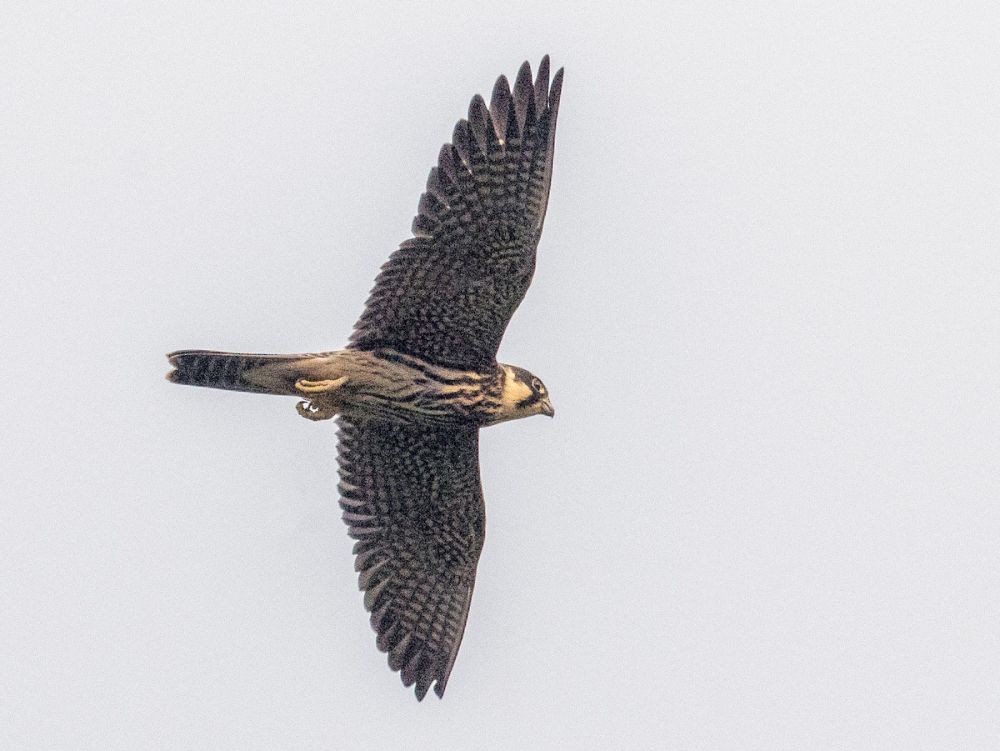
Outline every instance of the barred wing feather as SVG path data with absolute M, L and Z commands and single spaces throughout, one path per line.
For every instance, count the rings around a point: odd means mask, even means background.
M 442 697 L 460 645 L 471 600 L 478 559 L 484 542 L 485 512 L 478 465 L 478 428 L 444 429 L 377 422 L 353 423 L 340 418 L 339 449 L 341 504 L 351 537 L 355 538 L 356 569 L 380 650 L 387 653 L 390 668 L 400 672 L 405 686 L 415 685 L 416 697 L 422 699 L 433 682 L 437 695 Z
M 529 64 L 524 62 L 511 89 L 505 76 L 496 81 L 489 108 L 478 94 L 471 102 L 468 117 L 456 124 L 452 142 L 441 147 L 437 167 L 432 169 L 413 224 L 414 237 L 402 243 L 381 270 L 349 345 L 361 349 L 389 347 L 450 367 L 476 369 L 491 368 L 507 324 L 526 293 L 534 271 L 536 251 L 543 224 L 551 180 L 555 129 L 563 76 L 560 68 L 549 85 L 549 60 L 544 57 L 534 82 Z

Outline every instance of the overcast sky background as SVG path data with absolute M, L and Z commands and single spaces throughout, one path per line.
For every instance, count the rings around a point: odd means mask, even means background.
M 0 9 L 0 337 L 2 496 L 0 503 L 0 747 L 5 749 L 660 748 L 697 749 L 996 749 L 1000 740 L 1000 63 L 995 3 L 760 3 L 555 4 L 47 3 L 14 1 Z M 547 52 L 566 71 L 549 210 L 534 284 L 505 337 L 500 359 L 534 370 L 548 383 L 559 415 L 489 428 L 481 444 L 489 530 L 465 641 L 444 700 L 415 701 L 374 646 L 337 503 L 334 425 L 300 420 L 292 400 L 176 387 L 163 380 L 168 350 L 197 347 L 266 352 L 332 349 L 344 345 L 380 264 L 407 234 L 428 171 L 471 96 Z

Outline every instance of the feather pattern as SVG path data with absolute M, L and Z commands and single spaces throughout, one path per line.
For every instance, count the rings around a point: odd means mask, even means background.
M 472 99 L 467 117 L 456 124 L 451 142 L 443 146 L 429 176 L 412 225 L 413 238 L 403 242 L 384 265 L 351 338 L 350 347 L 368 350 L 386 346 L 444 366 L 484 370 L 494 366 L 496 353 L 509 320 L 523 298 L 534 274 L 536 251 L 543 224 L 551 180 L 555 130 L 563 73 L 558 70 L 549 87 L 549 61 L 544 57 L 534 83 L 527 61 L 520 68 L 512 91 L 506 76 L 497 79 L 488 108 L 480 95 Z
M 439 697 L 443 694 L 462 639 L 485 532 L 485 512 L 478 465 L 478 428 L 444 429 L 374 422 L 354 423 L 340 417 L 339 448 L 342 506 L 350 535 L 355 538 L 356 567 L 379 650 L 387 653 L 390 669 L 400 672 L 404 685 L 414 685 L 417 698 L 422 699 L 432 683 Z
M 338 452 L 342 517 L 354 541 L 355 568 L 378 646 L 391 667 L 421 700 L 432 686 L 439 697 L 445 690 L 464 634 L 485 534 L 485 510 L 479 472 L 478 428 L 537 413 L 554 414 L 543 385 L 526 370 L 496 363 L 498 345 L 531 280 L 550 189 L 556 125 L 563 75 L 560 69 L 549 83 L 549 59 L 544 57 L 534 79 L 526 61 L 511 84 L 503 75 L 495 83 L 488 106 L 479 94 L 471 99 L 466 119 L 459 120 L 429 174 L 412 226 L 413 237 L 403 242 L 382 267 L 347 349 L 334 352 L 276 355 L 183 350 L 171 353 L 168 379 L 176 383 L 247 392 L 309 397 L 296 406 L 311 421 L 339 415 Z

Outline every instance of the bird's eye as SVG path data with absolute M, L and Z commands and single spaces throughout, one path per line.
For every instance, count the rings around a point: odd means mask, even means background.
M 533 389 L 540 394 L 545 394 L 545 387 L 537 377 L 533 379 L 531 384 Z

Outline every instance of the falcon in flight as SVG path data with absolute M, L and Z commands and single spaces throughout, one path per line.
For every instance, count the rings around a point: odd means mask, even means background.
M 413 237 L 404 241 L 383 266 L 349 342 L 343 350 L 311 354 L 268 355 L 186 350 L 169 353 L 173 383 L 257 393 L 296 396 L 298 414 L 314 421 L 338 416 L 340 504 L 354 544 L 355 565 L 379 649 L 388 654 L 388 664 L 421 700 L 432 684 L 439 698 L 444 692 L 463 637 L 484 537 L 485 511 L 478 462 L 478 430 L 504 421 L 555 412 L 543 381 L 521 367 L 498 363 L 495 356 L 509 320 L 523 298 L 532 279 L 552 175 L 555 127 L 564 71 L 559 70 L 550 81 L 548 56 L 544 57 L 535 78 L 527 61 L 521 66 L 512 88 L 504 75 L 496 81 L 489 106 L 477 94 L 431 171 L 412 226 Z

